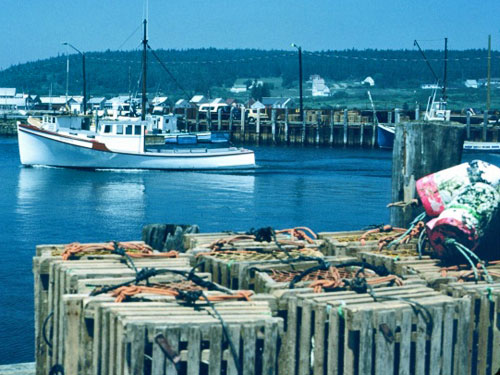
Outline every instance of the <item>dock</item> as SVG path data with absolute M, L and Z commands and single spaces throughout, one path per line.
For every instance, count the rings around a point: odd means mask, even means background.
M 495 374 L 500 364 L 500 262 L 486 266 L 494 282 L 476 281 L 460 269 L 446 269 L 427 253 L 420 256 L 416 237 L 396 249 L 380 248 L 380 242 L 401 232 L 363 231 L 314 233 L 302 228 L 269 232 L 269 227 L 255 232 L 185 233 L 177 244 L 182 251 L 157 252 L 143 241 L 97 244 L 38 245 L 33 262 L 35 286 L 36 375 L 46 374 L 56 366 L 74 374 L 282 374 L 286 375 L 365 374 Z M 143 239 L 159 238 L 156 232 L 153 237 L 145 227 Z M 163 249 L 165 244 L 156 242 L 155 247 Z

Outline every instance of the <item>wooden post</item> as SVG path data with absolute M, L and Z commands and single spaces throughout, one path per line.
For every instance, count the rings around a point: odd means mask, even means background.
M 187 107 L 185 107 L 184 110 L 184 119 L 187 125 L 188 120 Z
M 199 125 L 200 125 L 199 112 L 198 107 L 195 108 L 196 123 L 195 128 L 197 132 L 198 132 L 200 128 Z
M 467 128 L 466 139 L 469 140 L 470 140 L 471 134 L 470 135 L 471 129 L 470 130 L 471 123 L 471 114 L 469 110 L 467 110 Z
M 241 141 L 245 141 L 245 117 L 246 108 L 242 107 L 241 110 L 240 129 L 240 137 Z
M 461 163 L 463 144 L 465 137 L 465 126 L 460 124 L 447 122 L 409 122 L 396 126 L 393 151 L 392 170 L 392 203 L 401 201 L 408 202 L 416 197 L 415 183 L 419 178 L 438 171 Z M 405 207 L 391 207 L 391 225 L 398 227 L 408 227 L 409 223 L 423 210 L 412 205 Z M 443 145 L 448 145 L 444 150 Z
M 222 127 L 222 109 L 220 106 L 217 111 L 218 119 L 218 130 L 221 131 Z
M 259 143 L 260 139 L 260 123 L 261 115 L 261 111 L 260 107 L 257 111 L 256 131 L 256 140 L 257 144 Z
M 363 147 L 364 139 L 364 123 L 361 123 L 360 128 L 360 147 Z
M 347 145 L 348 133 L 348 110 L 346 109 L 344 109 L 343 118 L 343 143 L 345 147 Z
M 233 124 L 234 107 L 232 105 L 230 109 L 229 120 L 229 128 L 230 140 L 232 136 Z
M 387 122 L 388 124 L 392 123 L 392 111 L 389 111 L 388 114 L 388 118 Z
M 209 107 L 208 106 L 206 114 L 207 130 L 210 131 L 211 131 L 211 108 Z
M 400 122 L 400 110 L 399 108 L 395 108 L 394 113 L 395 111 L 395 124 L 399 124 Z
M 416 103 L 415 112 L 415 121 L 418 121 L 420 116 L 420 108 L 418 103 Z
M 273 108 L 271 112 L 272 130 L 272 140 L 275 145 L 276 141 L 276 109 Z
M 320 113 L 317 117 L 316 137 L 315 141 L 316 145 L 319 145 L 320 139 L 320 133 L 321 119 L 321 115 Z
M 330 131 L 329 142 L 330 146 L 333 146 L 333 142 L 334 128 L 334 109 L 330 110 Z
M 306 134 L 306 114 L 302 119 L 302 127 L 301 142 L 303 146 L 305 144 Z M 304 113 L 306 113 L 305 110 Z
M 487 139 L 487 134 L 488 116 L 488 112 L 486 109 L 484 112 L 483 125 L 482 136 L 482 140 L 484 143 Z
M 284 141 L 287 145 L 288 143 L 288 131 L 289 133 L 288 125 L 288 121 L 289 109 L 287 108 L 285 108 L 285 112 L 284 127 L 284 139 L 285 137 Z

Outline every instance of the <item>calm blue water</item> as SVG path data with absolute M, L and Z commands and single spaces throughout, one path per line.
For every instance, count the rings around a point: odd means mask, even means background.
M 50 168 L 24 168 L 20 166 L 16 138 L 0 138 L 0 253 L 2 265 L 0 281 L 0 364 L 33 360 L 33 281 L 30 264 L 37 244 L 140 239 L 142 225 L 149 223 L 197 223 L 203 231 L 247 230 L 253 227 L 271 226 L 278 228 L 305 225 L 316 231 L 355 230 L 370 224 L 389 222 L 389 213 L 385 206 L 390 200 L 391 152 L 378 150 L 254 147 L 259 168 L 252 173 L 216 173 L 141 171 L 122 172 L 114 171 L 86 171 Z M 477 155 L 482 159 L 500 165 L 500 158 L 495 155 Z

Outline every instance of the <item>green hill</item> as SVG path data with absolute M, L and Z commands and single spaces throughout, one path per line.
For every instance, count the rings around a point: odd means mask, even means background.
M 237 79 L 246 78 L 279 77 L 283 89 L 295 87 L 298 74 L 297 51 L 241 49 L 211 49 L 161 50 L 156 52 L 175 80 L 163 69 L 149 51 L 148 56 L 148 92 L 153 94 L 162 92 L 172 96 L 186 96 L 198 93 L 214 95 L 218 90 L 230 88 Z M 340 51 L 303 52 L 304 80 L 313 74 L 319 74 L 329 83 L 347 80 L 361 80 L 368 76 L 373 77 L 378 88 L 416 88 L 423 83 L 432 83 L 433 76 L 417 50 L 346 50 Z M 86 56 L 88 93 L 93 96 L 133 92 L 140 91 L 141 51 L 108 51 L 102 52 L 88 52 Z M 19 91 L 48 95 L 51 85 L 53 95 L 64 94 L 66 87 L 66 56 L 61 56 L 15 65 L 0 71 L 0 87 L 16 87 Z M 487 50 L 449 51 L 448 80 L 450 85 L 463 85 L 464 79 L 477 79 L 486 77 L 487 63 Z M 81 89 L 81 57 L 75 54 L 70 56 L 70 66 L 69 93 L 79 93 Z M 426 54 L 437 74 L 443 76 L 443 51 L 429 50 Z M 500 77 L 500 53 L 495 51 L 492 60 L 492 77 Z

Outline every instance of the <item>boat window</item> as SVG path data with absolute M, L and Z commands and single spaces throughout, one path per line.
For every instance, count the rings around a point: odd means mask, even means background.
M 123 134 L 123 125 L 116 125 L 116 134 Z
M 134 134 L 136 135 L 140 135 L 141 133 L 141 126 L 139 125 L 135 125 L 135 127 Z
M 126 133 L 127 135 L 131 135 L 132 133 L 132 125 L 127 125 L 126 128 Z
M 104 133 L 111 133 L 111 125 L 105 125 L 104 128 Z

